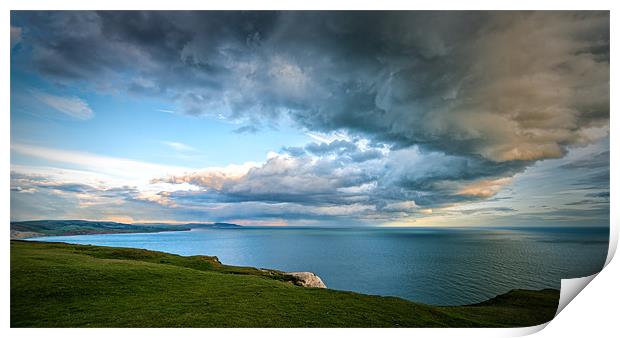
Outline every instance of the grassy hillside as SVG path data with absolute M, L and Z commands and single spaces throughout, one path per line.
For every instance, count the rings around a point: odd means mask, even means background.
M 437 307 L 414 303 L 399 298 L 374 296 L 324 289 L 310 289 L 294 285 L 295 280 L 276 271 L 223 265 L 214 257 L 201 256 L 185 257 L 153 251 L 37 242 L 11 241 L 11 327 L 442 327 L 531 326 L 551 320 L 556 310 L 559 296 L 558 290 L 525 291 L 516 290 L 477 305 L 454 307 Z

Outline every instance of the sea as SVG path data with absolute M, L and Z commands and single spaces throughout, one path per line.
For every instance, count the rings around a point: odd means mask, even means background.
M 194 229 L 189 231 L 44 237 L 31 240 L 149 249 L 187 256 L 194 255 L 217 256 L 223 264 L 274 269 L 291 272 L 310 271 L 320 276 L 328 288 L 384 296 L 394 296 L 422 303 L 438 305 L 460 305 L 480 302 L 514 289 L 560 288 L 561 279 L 588 276 L 601 270 L 608 254 L 609 228 L 421 228 L 375 227 L 337 228 L 283 227 L 243 227 L 227 229 Z

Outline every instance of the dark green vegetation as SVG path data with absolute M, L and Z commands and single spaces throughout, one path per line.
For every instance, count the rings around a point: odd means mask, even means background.
M 540 324 L 553 318 L 560 294 L 557 290 L 526 291 L 516 290 L 476 305 L 452 307 L 441 307 L 418 304 L 398 298 L 374 296 L 324 289 L 313 289 L 296 286 L 291 278 L 277 271 L 221 265 L 216 257 L 198 256 L 186 257 L 158 252 L 143 250 L 37 242 L 11 241 L 11 327 L 485 327 L 528 326 Z
M 36 221 L 11 222 L 11 238 L 18 238 L 36 237 L 47 236 L 58 236 L 115 233 L 139 233 L 169 231 L 180 231 L 189 230 L 193 228 L 236 228 L 241 226 L 235 224 L 225 223 L 201 223 L 179 224 L 152 223 L 138 224 L 129 224 L 113 222 L 107 222 L 76 220 L 40 220 Z

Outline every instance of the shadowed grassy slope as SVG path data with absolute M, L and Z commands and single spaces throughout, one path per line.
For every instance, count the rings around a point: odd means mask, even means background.
M 419 304 L 393 297 L 372 296 L 334 290 L 305 288 L 294 285 L 289 278 L 278 271 L 220 265 L 215 257 L 199 256 L 185 257 L 153 251 L 37 242 L 11 241 L 11 327 L 18 327 L 435 327 L 528 326 L 542 323 L 551 319 L 557 307 L 559 294 L 556 290 L 529 291 L 517 290 L 476 305 L 455 307 L 438 307 Z

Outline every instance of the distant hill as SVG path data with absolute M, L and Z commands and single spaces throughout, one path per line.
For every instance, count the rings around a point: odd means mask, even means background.
M 192 228 L 241 228 L 242 226 L 237 224 L 218 222 L 214 223 L 191 223 L 185 224 L 183 225 Z
M 79 235 L 98 234 L 121 233 L 143 233 L 169 231 L 186 231 L 195 228 L 240 228 L 240 225 L 225 223 L 200 223 L 178 224 L 154 223 L 130 224 L 114 222 L 98 221 L 72 220 L 38 220 L 32 221 L 11 222 L 11 238 L 23 238 L 49 236 L 60 236 Z

